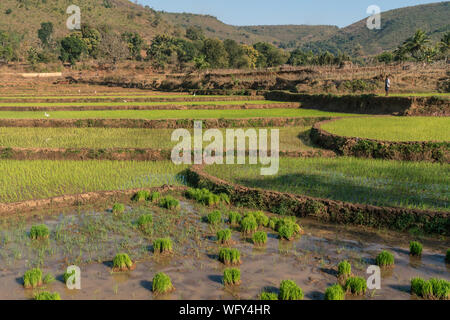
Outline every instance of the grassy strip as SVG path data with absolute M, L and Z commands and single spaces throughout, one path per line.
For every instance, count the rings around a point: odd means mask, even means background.
M 166 161 L 155 162 L 115 161 L 51 161 L 45 160 L 29 161 L 0 160 L 0 202 L 6 203 L 37 199 L 43 199 L 68 194 L 75 194 L 94 191 L 122 190 L 160 186 L 164 184 L 181 185 L 180 181 L 174 177 L 183 170 L 185 166 L 175 166 L 172 162 Z
M 321 128 L 331 133 L 342 136 L 357 137 L 380 140 L 391 141 L 450 141 L 450 117 L 372 117 L 368 118 L 345 119 L 324 123 Z
M 171 142 L 171 136 L 174 129 L 144 129 L 122 128 L 49 128 L 21 127 L 17 128 L 9 127 L 0 127 L 0 146 L 5 147 L 36 148 L 141 148 L 164 149 L 171 149 L 179 142 Z M 314 150 L 309 140 L 309 131 L 312 127 L 285 127 L 281 128 L 275 128 L 280 130 L 280 150 L 292 151 L 303 150 Z M 224 136 L 226 129 L 220 129 Z M 204 142 L 205 147 L 211 142 Z M 193 134 L 192 128 L 190 133 Z M 270 147 L 270 140 L 268 144 Z
M 114 95 L 108 94 L 104 95 L 100 93 L 97 95 L 82 95 L 52 96 L 41 96 L 37 95 L 21 96 L 0 96 L 0 100 L 11 100 L 15 99 L 20 100 L 43 100 L 41 99 L 55 100 L 83 99 L 134 99 L 157 98 L 184 98 L 188 97 L 205 98 L 218 98 L 224 96 L 216 95 L 199 95 L 195 96 L 186 94 L 184 95 L 177 94 L 169 95 L 165 94 L 141 95 Z
M 204 169 L 209 173 L 222 179 L 250 187 L 279 191 L 362 204 L 369 204 L 381 206 L 401 207 L 449 211 L 449 195 L 448 186 L 450 182 L 449 176 L 442 173 L 450 171 L 450 165 L 444 164 L 401 162 L 396 161 L 370 160 L 343 157 L 335 159 L 322 158 L 298 159 L 284 158 L 280 159 L 280 168 L 277 176 L 260 176 L 260 166 L 240 165 L 218 165 L 208 166 Z
M 3 107 L 58 107 L 81 106 L 163 106 L 170 105 L 187 106 L 210 105 L 246 105 L 261 104 L 265 105 L 272 104 L 285 104 L 290 102 L 282 102 L 267 100 L 233 100 L 229 101 L 190 101 L 154 102 L 84 102 L 68 102 L 62 103 L 58 102 L 52 103 L 31 103 L 27 102 L 21 103 L 22 102 L 6 103 L 0 103 L 0 108 Z
M 48 112 L 51 119 L 214 119 L 269 118 L 283 117 L 281 118 L 294 117 L 300 118 L 305 117 L 335 117 L 356 116 L 358 115 L 352 114 L 329 112 L 307 109 L 249 109 L 245 110 L 137 110 L 123 110 L 101 111 L 56 111 Z M 46 119 L 44 112 L 34 111 L 0 111 L 0 119 Z

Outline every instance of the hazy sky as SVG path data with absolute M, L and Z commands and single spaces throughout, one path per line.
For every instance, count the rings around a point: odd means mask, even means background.
M 382 11 L 408 6 L 437 2 L 440 1 L 412 0 L 219 0 L 138 0 L 140 4 L 148 5 L 157 10 L 162 10 L 172 12 L 187 12 L 194 13 L 209 14 L 217 17 L 225 23 L 236 25 L 284 24 L 330 24 L 342 27 L 367 17 L 366 11 L 368 6 L 373 5 L 378 5 Z

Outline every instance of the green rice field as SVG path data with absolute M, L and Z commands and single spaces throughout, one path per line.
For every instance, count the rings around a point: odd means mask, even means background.
M 419 162 L 408 162 L 358 159 L 354 158 L 342 157 L 340 158 L 280 158 L 279 173 L 275 176 L 260 176 L 260 166 L 242 165 L 214 165 L 206 167 L 207 172 L 225 180 L 251 187 L 273 190 L 355 203 L 385 206 L 431 209 L 446 211 L 450 210 L 450 165 Z
M 396 141 L 450 141 L 450 117 L 369 117 L 363 118 L 342 119 L 326 123 L 321 126 L 326 131 L 342 136 L 359 137 L 379 140 Z
M 38 148 L 137 148 L 170 149 L 178 143 L 170 141 L 173 129 L 146 129 L 124 128 L 56 128 L 22 127 L 18 128 L 12 127 L 0 127 L 0 146 L 5 147 Z M 284 127 L 282 128 L 275 128 L 280 130 L 280 150 L 293 151 L 314 149 L 309 140 L 309 131 L 312 127 Z M 220 129 L 225 134 L 226 129 Z M 204 143 L 205 147 L 209 142 Z
M 117 110 L 99 111 L 95 110 L 83 111 L 48 111 L 49 119 L 222 119 L 235 119 L 252 118 L 295 117 L 299 118 L 304 117 L 335 117 L 360 116 L 360 115 L 322 111 L 309 109 L 273 109 L 219 110 Z M 46 119 L 45 112 L 39 111 L 0 111 L 0 119 Z
M 50 161 L 46 160 L 30 161 L 0 160 L 0 202 L 7 203 L 37 199 L 44 199 L 56 196 L 75 194 L 94 191 L 121 190 L 149 187 L 158 187 L 165 184 L 180 185 L 183 179 L 176 179 L 176 175 L 186 168 L 182 166 L 177 166 L 169 161 L 149 162 L 121 161 Z

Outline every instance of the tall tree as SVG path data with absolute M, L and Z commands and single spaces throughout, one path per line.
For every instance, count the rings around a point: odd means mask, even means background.
M 53 26 L 52 22 L 43 22 L 42 24 L 41 22 L 41 27 L 38 31 L 38 37 L 40 40 L 43 46 L 46 47 L 50 46 L 52 34 L 53 34 Z
M 425 54 L 424 54 L 427 50 L 428 44 L 430 43 L 430 39 L 428 35 L 423 31 L 419 29 L 420 30 L 417 30 L 414 36 L 408 39 L 404 42 L 405 49 L 409 52 L 414 59 L 418 61 L 422 61 L 426 59 Z

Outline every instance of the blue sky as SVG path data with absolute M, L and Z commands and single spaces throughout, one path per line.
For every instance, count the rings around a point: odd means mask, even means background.
M 284 24 L 326 24 L 337 25 L 342 27 L 367 17 L 366 11 L 368 6 L 373 5 L 377 5 L 384 11 L 402 7 L 428 3 L 439 2 L 435 0 L 429 1 L 421 0 L 219 0 L 137 0 L 141 4 L 148 5 L 157 10 L 162 10 L 172 12 L 185 12 L 205 14 L 209 14 L 217 17 L 225 23 L 236 25 Z

